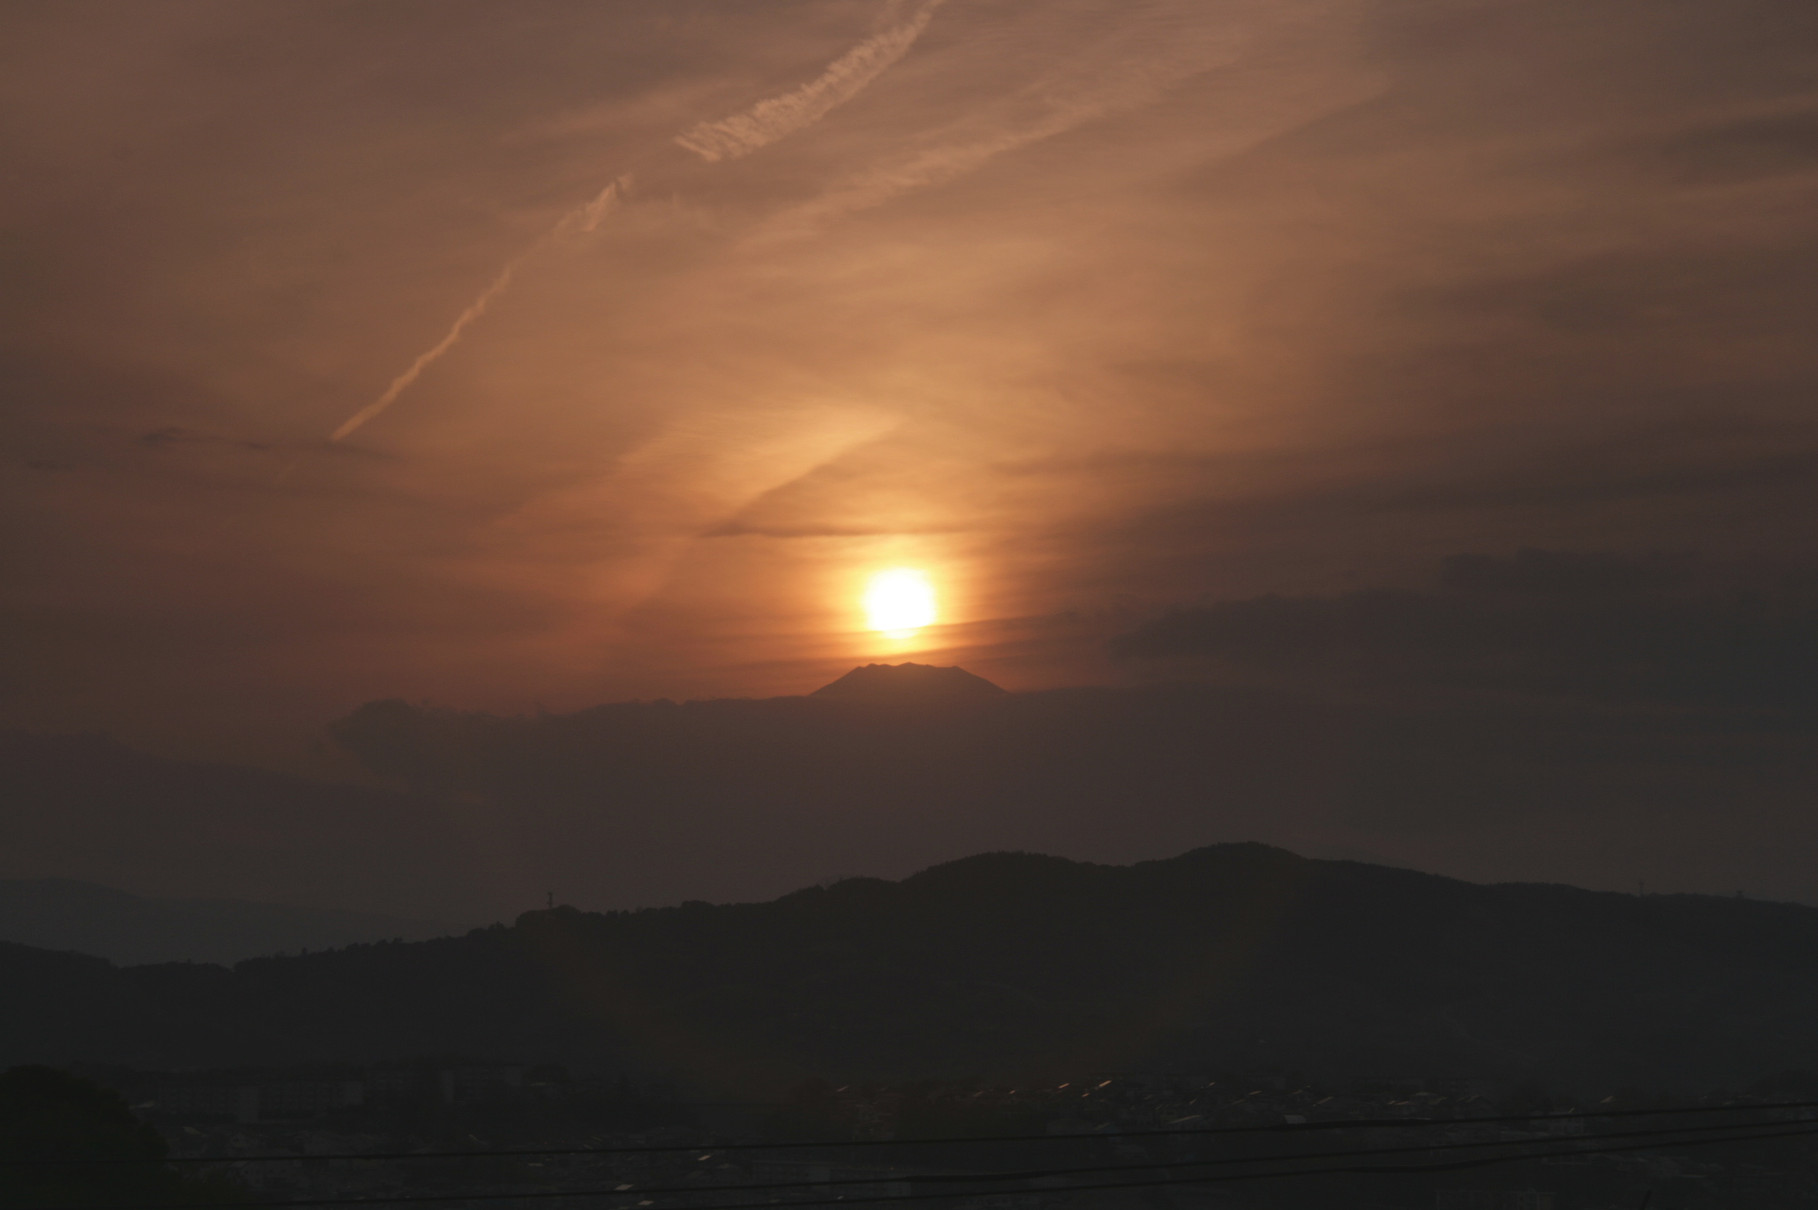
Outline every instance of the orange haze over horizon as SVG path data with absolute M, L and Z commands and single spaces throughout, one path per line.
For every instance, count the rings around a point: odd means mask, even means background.
M 867 661 L 958 664 L 1011 689 L 1129 681 L 1160 674 L 1110 653 L 1111 639 L 1182 604 L 1423 584 L 1440 558 L 1461 552 L 1690 550 L 1761 563 L 1809 558 L 1817 220 L 1810 5 L 1359 0 L 786 0 L 782 3 L 230 4 L 13 5 L 0 13 L 10 244 L 0 362 L 7 380 L 1 726 L 110 732 L 163 751 L 285 763 L 329 720 L 377 697 L 510 712 L 617 700 L 803 693 Z M 897 640 L 866 626 L 865 578 L 898 567 L 924 570 L 939 592 L 939 620 Z

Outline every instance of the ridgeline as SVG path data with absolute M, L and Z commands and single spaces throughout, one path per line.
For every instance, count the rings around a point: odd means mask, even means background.
M 230 969 L 193 963 L 118 968 L 98 959 L 13 945 L 0 947 L 0 1063 L 119 1063 L 155 1069 L 396 1059 L 452 1054 L 519 1061 L 593 1059 L 681 1075 L 700 1087 L 770 1092 L 813 1074 L 841 1080 L 1032 1076 L 1148 1066 L 1213 1069 L 1274 1064 L 1332 1077 L 1367 1073 L 1500 1076 L 1584 1091 L 1627 1086 L 1704 1091 L 1818 1064 L 1818 908 L 1703 896 L 1632 896 L 1545 885 L 1478 885 L 1381 866 L 1304 859 L 1278 849 L 1239 843 L 1121 868 L 1004 852 L 938 865 L 899 882 L 859 878 L 799 891 L 771 902 L 591 914 L 560 907 L 459 937 L 245 961 Z

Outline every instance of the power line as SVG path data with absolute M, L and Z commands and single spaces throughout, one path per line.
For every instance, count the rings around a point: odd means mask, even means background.
M 584 1197 L 648 1199 L 651 1194 L 677 1194 L 694 1197 L 731 1192 L 756 1192 L 825 1184 L 851 1187 L 934 1181 L 975 1184 L 1007 1180 L 1031 1180 L 1086 1172 L 1286 1164 L 1290 1166 L 1273 1170 L 1077 1184 L 1050 1189 L 988 1191 L 997 1197 L 1213 1183 L 1327 1174 L 1401 1174 L 1459 1169 L 1564 1155 L 1590 1155 L 1818 1135 L 1818 1123 L 1741 1123 L 1698 1127 L 1660 1128 L 1575 1138 L 1473 1142 L 1337 1151 L 1296 1156 L 1228 1157 L 1199 1161 L 1162 1161 L 1146 1164 L 1039 1170 L 1001 1174 L 936 1174 L 829 1181 L 805 1181 L 743 1186 L 540 1190 L 510 1193 L 418 1194 L 359 1198 L 302 1199 L 271 1204 L 281 1206 L 391 1205 L 510 1200 L 549 1200 Z M 851 1206 L 974 1196 L 986 1191 L 963 1189 L 853 1199 L 840 1195 L 828 1198 L 713 1204 L 698 1210 L 791 1210 L 795 1207 Z M 1434 1164 L 1305 1167 L 1310 1162 L 1467 1150 L 1526 1148 L 1516 1154 L 1471 1157 Z M 161 1210 L 209 1210 L 218 1203 L 161 1203 Z M 1613 1146 L 1585 1146 L 1581 1144 L 1640 1138 L 1646 1140 Z M 111 1206 L 85 1206 L 70 1210 L 126 1210 Z M 1766 1125 L 1795 1127 L 1736 1134 Z
M 167 1157 L 161 1160 L 127 1159 L 50 1158 L 0 1159 L 0 1167 L 81 1164 L 199 1164 L 358 1160 L 397 1160 L 681 1154 L 777 1150 L 922 1147 L 1036 1142 L 1053 1143 L 1098 1139 L 1197 1137 L 1500 1124 L 1533 1122 L 1818 1109 L 1818 1100 L 1762 1104 L 1499 1115 L 1452 1118 L 1367 1118 L 1238 1126 L 1151 1130 L 1094 1131 L 1071 1134 L 1038 1134 L 877 1140 L 784 1141 L 780 1142 L 560 1148 L 511 1148 L 483 1151 L 344 1152 L 301 1155 L 201 1156 Z

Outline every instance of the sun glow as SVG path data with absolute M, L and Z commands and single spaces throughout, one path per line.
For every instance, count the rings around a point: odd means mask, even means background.
M 870 580 L 863 599 L 869 628 L 893 639 L 907 639 L 935 621 L 937 615 L 935 592 L 925 573 L 914 569 L 892 569 L 876 573 Z

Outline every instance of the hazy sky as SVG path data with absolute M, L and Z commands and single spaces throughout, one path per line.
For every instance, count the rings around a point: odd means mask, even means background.
M 1805 0 L 863 0 L 86 4 L 0 7 L 0 449 L 5 517 L 0 723 L 103 730 L 164 750 L 279 759 L 325 721 L 381 696 L 503 711 L 641 697 L 800 693 L 872 658 L 962 664 L 1014 689 L 1127 677 L 1105 642 L 1173 605 L 1428 582 L 1441 556 L 1518 550 L 1689 551 L 1753 566 L 1809 563 L 1818 487 L 1818 7 Z M 940 591 L 945 624 L 903 644 L 866 634 L 858 603 L 865 576 L 892 565 L 924 568 Z

